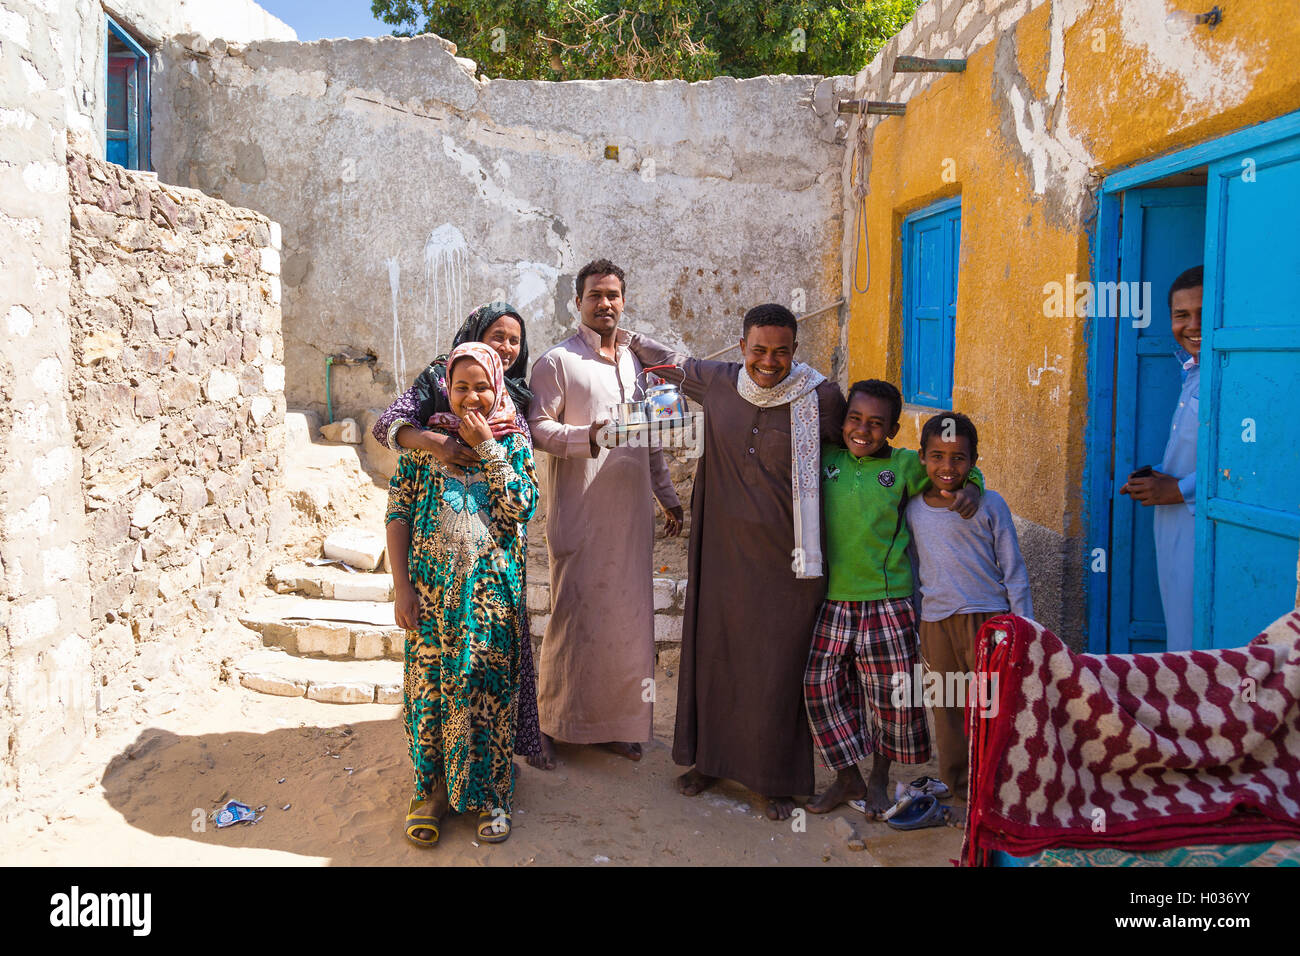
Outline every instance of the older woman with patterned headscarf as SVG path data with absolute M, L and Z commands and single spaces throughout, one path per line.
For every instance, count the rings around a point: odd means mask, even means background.
M 447 391 L 447 355 L 440 355 L 416 378 L 415 383 L 380 416 L 373 429 L 373 436 L 384 446 L 399 452 L 409 449 L 424 449 L 444 464 L 465 467 L 477 464 L 477 458 L 457 435 L 430 427 L 431 416 L 451 411 Z M 524 380 L 530 364 L 525 325 L 517 310 L 509 302 L 497 301 L 477 308 L 466 320 L 453 338 L 453 348 L 471 342 L 483 342 L 499 354 L 502 363 L 505 388 L 515 408 L 519 431 L 531 447 L 532 441 L 526 418 L 533 397 Z M 528 616 L 522 604 L 518 617 L 523 648 L 520 705 L 515 752 L 527 758 L 531 765 L 544 769 L 552 768 L 543 755 L 543 741 L 540 733 L 536 696 L 536 679 Z M 526 595 L 526 581 L 522 593 Z
M 520 702 L 520 676 L 524 641 L 518 618 L 526 613 L 523 597 L 526 545 L 524 528 L 536 506 L 538 490 L 530 443 L 523 435 L 497 352 L 481 342 L 468 342 L 454 348 L 446 364 L 447 411 L 434 412 L 427 421 L 431 431 L 460 437 L 475 454 L 475 464 L 463 467 L 441 461 L 427 449 L 413 449 L 403 456 L 391 481 L 386 520 L 389 556 L 393 571 L 396 622 L 407 631 L 404 658 L 404 724 L 414 771 L 414 792 L 405 821 L 406 838 L 423 847 L 435 845 L 445 813 L 478 811 L 478 840 L 499 843 L 509 836 L 515 778 L 513 760 Z

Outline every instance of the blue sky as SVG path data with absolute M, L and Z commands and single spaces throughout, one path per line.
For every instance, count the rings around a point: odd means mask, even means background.
M 370 12 L 370 0 L 257 0 L 259 5 L 295 29 L 300 40 L 309 41 L 325 38 L 357 38 L 389 35 L 393 27 L 375 19 Z

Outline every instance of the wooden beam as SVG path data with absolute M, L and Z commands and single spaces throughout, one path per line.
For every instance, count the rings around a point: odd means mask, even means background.
M 837 111 L 844 114 L 865 112 L 873 115 L 896 115 L 901 116 L 905 114 L 906 103 L 854 100 L 846 100 L 838 102 Z M 865 111 L 861 107 L 865 103 Z

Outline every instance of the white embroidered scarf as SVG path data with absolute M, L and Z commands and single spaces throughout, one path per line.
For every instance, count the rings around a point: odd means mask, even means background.
M 815 388 L 826 379 L 823 375 L 804 363 L 795 363 L 787 377 L 774 386 L 766 389 L 755 384 L 743 365 L 739 370 L 737 388 L 742 398 L 754 405 L 767 408 L 791 404 L 791 463 L 795 550 L 792 565 L 797 578 L 812 579 L 822 576 L 822 556 L 820 550 L 820 513 L 819 490 L 820 452 L 819 406 Z

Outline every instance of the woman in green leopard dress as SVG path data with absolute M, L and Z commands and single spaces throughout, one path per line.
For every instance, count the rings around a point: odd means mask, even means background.
M 517 720 L 521 651 L 518 623 L 525 558 L 524 527 L 537 504 L 537 481 L 530 445 L 520 431 L 497 352 L 481 342 L 467 342 L 449 354 L 447 380 L 451 412 L 432 415 L 429 428 L 460 435 L 480 458 L 480 465 L 461 469 L 416 448 L 405 452 L 391 481 L 386 519 L 388 547 L 394 580 L 396 622 L 407 630 L 404 675 L 404 722 L 414 770 L 414 795 L 407 809 L 406 836 L 419 846 L 435 845 L 445 813 L 479 810 L 477 835 L 482 842 L 499 843 L 509 837 L 514 783 L 513 755 Z

